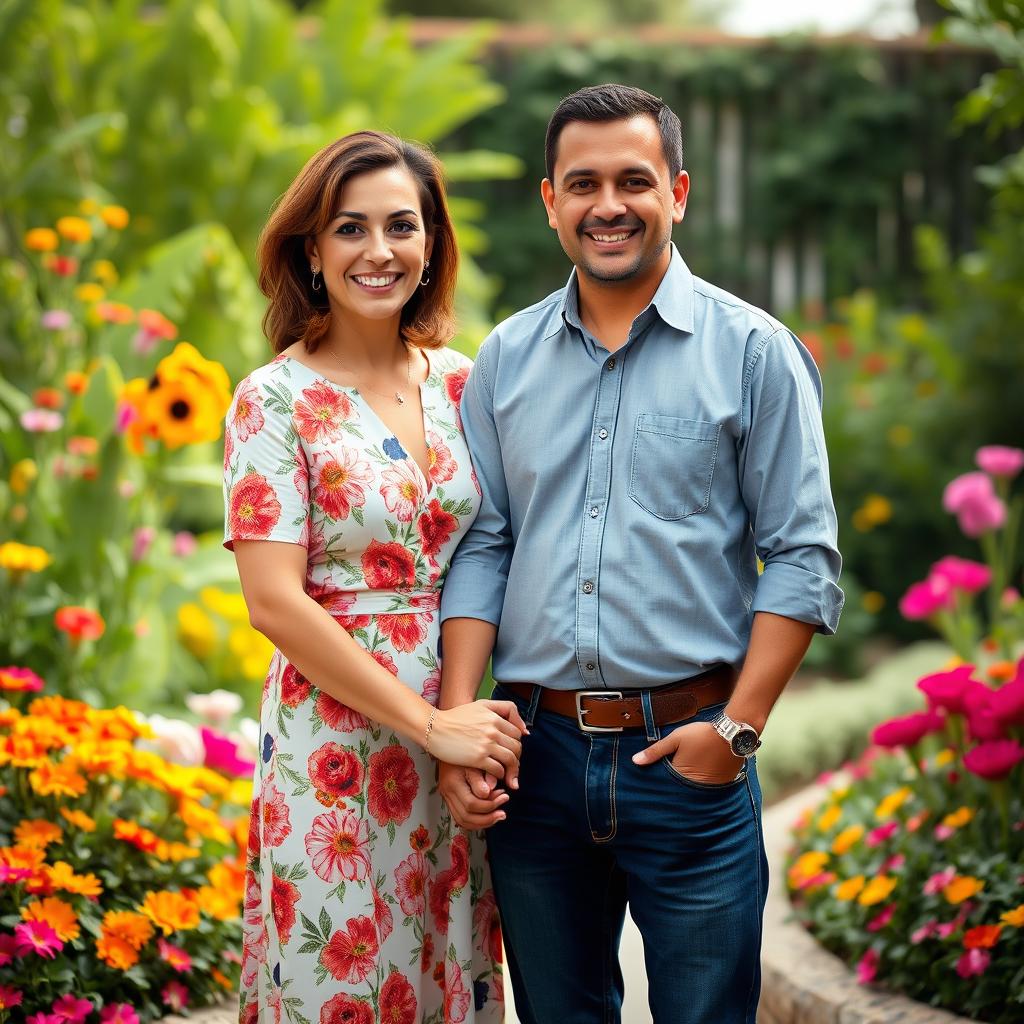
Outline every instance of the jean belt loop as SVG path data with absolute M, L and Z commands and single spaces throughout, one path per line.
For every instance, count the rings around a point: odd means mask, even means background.
M 540 684 L 533 686 L 533 691 L 524 719 L 527 728 L 532 728 L 539 704 L 541 698 L 543 693 L 543 688 Z
M 660 730 L 654 718 L 650 689 L 641 691 L 641 701 L 643 712 L 646 731 L 646 737 L 649 742 L 654 742 L 660 739 Z

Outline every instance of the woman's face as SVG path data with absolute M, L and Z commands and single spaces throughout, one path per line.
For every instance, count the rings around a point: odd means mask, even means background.
M 311 266 L 319 268 L 332 310 L 371 320 L 399 318 L 402 308 L 420 286 L 425 260 L 429 258 L 432 240 L 426 233 L 417 186 L 410 172 L 404 166 L 394 166 L 359 175 L 346 183 L 338 202 L 335 216 L 324 231 L 307 241 L 306 252 Z

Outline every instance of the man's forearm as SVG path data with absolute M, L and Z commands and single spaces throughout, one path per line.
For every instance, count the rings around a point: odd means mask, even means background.
M 775 703 L 803 659 L 815 631 L 815 626 L 786 617 L 766 612 L 759 612 L 754 615 L 750 641 L 745 660 L 734 692 L 724 711 L 734 720 L 748 723 L 761 733 Z
M 444 710 L 459 706 L 475 699 L 495 642 L 497 627 L 490 622 L 473 618 L 449 618 L 442 625 L 442 672 L 441 691 L 439 707 Z

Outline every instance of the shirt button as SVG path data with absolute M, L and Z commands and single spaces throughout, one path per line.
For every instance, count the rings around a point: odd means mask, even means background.
M 607 367 L 608 371 L 614 371 L 616 364 L 616 359 L 613 357 L 607 361 Z
M 594 586 L 593 582 L 588 580 L 583 583 L 581 589 L 586 594 L 590 594 L 594 591 Z
M 589 511 L 590 518 L 597 518 L 599 514 L 599 508 L 596 506 L 592 506 Z
M 595 663 L 591 662 L 587 662 L 585 666 L 587 671 L 594 671 L 596 667 Z
M 605 428 L 601 428 L 598 433 L 599 438 L 602 440 L 606 440 L 608 437 L 608 432 Z

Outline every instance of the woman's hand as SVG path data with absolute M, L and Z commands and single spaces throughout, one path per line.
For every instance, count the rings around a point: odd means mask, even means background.
M 510 788 L 518 788 L 518 770 L 521 747 L 520 737 L 527 731 L 515 705 L 511 701 L 478 700 L 447 710 L 437 710 L 429 741 L 429 751 L 438 760 L 451 764 L 480 769 L 498 778 L 506 778 Z

